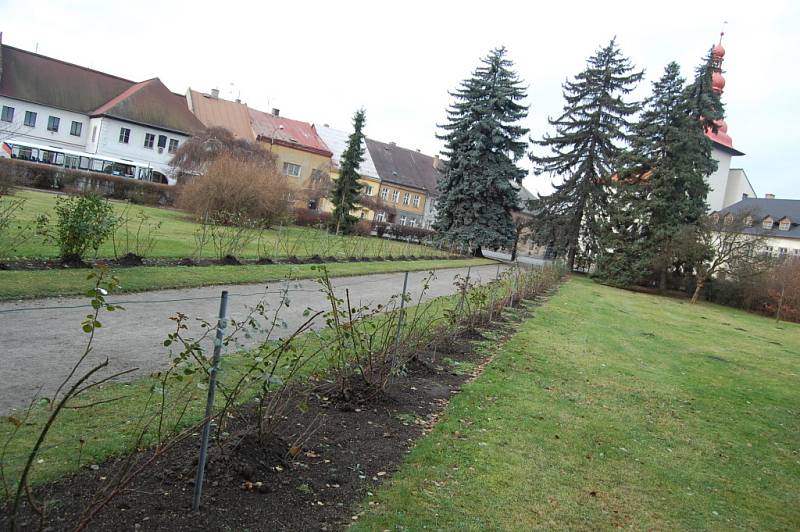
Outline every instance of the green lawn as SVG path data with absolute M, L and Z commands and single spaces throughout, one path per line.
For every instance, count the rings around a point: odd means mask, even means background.
M 390 272 L 395 271 L 436 269 L 449 266 L 488 264 L 487 260 L 448 262 L 443 252 L 431 247 L 372 237 L 340 237 L 317 229 L 288 226 L 266 230 L 244 248 L 239 258 L 331 256 L 341 258 L 352 257 L 442 256 L 437 260 L 415 261 L 390 261 L 382 263 L 331 263 L 329 269 L 332 276 Z M 130 292 L 170 288 L 181 288 L 225 284 L 256 283 L 286 278 L 290 271 L 299 278 L 315 276 L 310 265 L 248 265 L 196 267 L 159 266 L 121 268 L 114 272 L 121 279 L 123 291 Z M 155 245 L 145 258 L 181 258 L 197 256 L 195 233 L 201 226 L 195 223 L 182 211 L 134 205 L 113 201 L 115 213 L 125 213 L 133 221 L 129 226 L 130 236 L 138 229 L 137 213 L 145 213 L 149 224 L 162 224 L 155 234 Z M 0 300 L 83 294 L 86 270 L 56 270 L 0 271 Z M 25 203 L 16 219 L 24 226 L 32 226 L 39 215 L 45 213 L 52 214 L 58 195 L 39 191 L 18 190 L 14 197 L 24 199 Z M 40 237 L 34 236 L 15 249 L 14 257 L 55 258 L 58 254 L 57 248 Z M 100 247 L 98 258 L 106 258 L 124 255 L 123 247 L 109 240 Z M 215 257 L 213 245 L 205 244 L 200 257 Z M 124 240 L 124 230 L 118 229 L 116 243 Z M 0 250 L 5 249 L 3 235 L 0 235 Z
M 454 530 L 609 529 L 619 527 L 654 530 L 800 530 L 800 327 L 726 308 L 627 292 L 575 278 L 529 320 L 515 337 L 498 351 L 485 373 L 456 396 L 431 434 L 422 439 L 394 478 L 373 496 L 355 526 L 355 530 Z
M 316 229 L 289 226 L 273 228 L 262 232 L 260 245 L 258 239 L 253 239 L 242 252 L 240 258 L 282 257 L 291 256 L 304 257 L 316 255 L 344 257 L 349 256 L 403 256 L 418 255 L 423 256 L 446 255 L 435 248 L 376 238 L 338 237 Z M 196 256 L 195 234 L 200 225 L 193 222 L 187 213 L 179 210 L 132 205 L 123 202 L 111 201 L 118 215 L 127 209 L 127 216 L 132 220 L 129 225 L 131 235 L 138 229 L 137 213 L 142 212 L 148 217 L 147 224 L 154 226 L 160 222 L 161 226 L 155 233 L 156 242 L 147 258 L 180 258 Z M 24 225 L 31 224 L 41 214 L 49 214 L 55 219 L 53 212 L 58 194 L 25 189 L 16 191 L 14 197 L 26 200 L 18 218 Z M 14 255 L 18 257 L 45 258 L 54 258 L 58 256 L 57 247 L 44 241 L 37 236 L 18 247 Z M 113 241 L 109 239 L 99 249 L 98 258 L 111 258 L 115 256 Z M 215 258 L 215 252 L 212 244 L 205 244 L 200 257 Z M 116 235 L 117 241 L 125 239 L 121 228 Z M 2 235 L 0 235 L 0 250 L 5 248 Z
M 236 284 L 259 283 L 284 279 L 288 276 L 298 279 L 317 277 L 318 272 L 312 269 L 315 265 L 274 265 L 215 266 L 191 267 L 182 266 L 162 267 L 142 267 L 120 268 L 111 271 L 121 280 L 121 292 L 134 292 L 172 288 L 184 288 L 225 284 Z M 0 271 L 0 300 L 84 294 L 86 288 L 86 280 L 89 270 L 73 270 Z M 326 265 L 331 276 L 346 276 L 404 271 L 414 271 L 493 264 L 489 259 L 436 259 L 430 260 L 339 263 L 330 263 Z

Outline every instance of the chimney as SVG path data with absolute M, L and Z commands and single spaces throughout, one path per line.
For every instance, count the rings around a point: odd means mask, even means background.
M 236 98 L 235 102 L 238 104 L 241 104 L 242 103 L 240 98 Z
M 397 145 L 396 142 L 392 141 L 388 143 L 392 146 L 396 146 Z
M 219 89 L 214 88 L 214 89 L 211 90 L 211 97 L 216 99 L 219 98 Z
M 438 170 L 440 166 L 440 159 L 438 154 L 435 154 L 433 158 L 433 165 L 434 169 Z
M 765 199 L 775 199 L 775 195 L 776 194 L 768 193 L 764 195 Z
M 323 127 L 329 128 L 331 126 L 327 123 L 325 123 L 324 122 Z
M 742 200 L 746 199 L 750 196 L 746 193 L 742 193 Z
M 277 108 L 272 108 L 272 115 L 278 117 L 280 112 L 281 111 Z

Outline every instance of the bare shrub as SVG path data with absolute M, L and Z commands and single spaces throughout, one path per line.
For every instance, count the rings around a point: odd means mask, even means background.
M 283 220 L 288 216 L 291 206 L 290 198 L 294 189 L 287 177 L 280 173 L 275 167 L 231 156 L 222 156 L 210 162 L 204 174 L 195 178 L 181 190 L 178 199 L 178 207 L 191 212 L 197 220 L 203 220 L 207 215 L 217 219 L 224 213 L 237 213 L 266 227 Z
M 229 130 L 219 127 L 210 127 L 193 136 L 185 142 L 181 144 L 169 164 L 174 168 L 180 182 L 191 181 L 192 177 L 204 174 L 211 164 L 216 160 L 227 157 L 267 167 L 275 166 L 275 156 L 256 142 L 236 138 Z

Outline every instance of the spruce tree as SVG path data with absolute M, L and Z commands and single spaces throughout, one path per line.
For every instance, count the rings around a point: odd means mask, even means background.
M 446 142 L 443 152 L 445 163 L 443 175 L 438 185 L 440 194 L 437 204 L 437 216 L 434 228 L 441 232 L 445 240 L 466 246 L 475 256 L 481 256 L 483 248 L 511 247 L 515 238 L 515 228 L 511 213 L 518 208 L 518 188 L 527 172 L 516 165 L 526 151 L 526 142 L 519 140 L 529 132 L 516 123 L 527 116 L 527 107 L 520 102 L 526 97 L 526 91 L 507 56 L 506 48 L 502 47 L 490 52 L 468 79 L 464 80 L 451 95 L 453 102 L 447 111 L 448 123 L 441 126 L 445 133 L 437 136 Z
M 708 209 L 705 200 L 709 190 L 706 178 L 718 165 L 711 155 L 711 141 L 705 136 L 703 120 L 698 118 L 694 101 L 720 101 L 716 96 L 697 98 L 695 90 L 698 81 L 686 88 L 677 63 L 673 62 L 667 65 L 661 78 L 653 84 L 653 93 L 647 100 L 632 135 L 629 155 L 624 158 L 619 173 L 620 178 L 607 219 L 607 230 L 602 247 L 617 257 L 609 258 L 598 268 L 604 277 L 625 284 L 640 282 L 653 273 L 657 274 L 660 287 L 665 289 L 668 270 L 682 262 L 674 241 L 686 226 L 696 225 Z M 608 244 L 625 239 L 628 244 L 620 249 L 614 249 Z M 619 224 L 626 220 L 630 222 L 631 213 L 635 213 L 634 224 Z M 705 75 L 699 74 L 701 84 Z
M 331 192 L 330 199 L 334 206 L 332 225 L 336 234 L 350 232 L 358 219 L 350 213 L 355 209 L 361 195 L 363 187 L 359 180 L 358 168 L 364 160 L 365 150 L 363 129 L 365 122 L 365 109 L 359 109 L 353 116 L 353 133 L 349 136 L 347 145 L 341 157 L 339 176 Z
M 597 251 L 598 225 L 605 216 L 606 192 L 604 187 L 612 173 L 628 139 L 631 118 L 640 108 L 639 102 L 628 102 L 623 98 L 633 91 L 644 73 L 636 70 L 629 59 L 623 56 L 614 39 L 608 45 L 600 49 L 589 59 L 585 70 L 563 85 L 565 104 L 562 115 L 548 121 L 555 129 L 555 135 L 547 135 L 535 144 L 549 151 L 549 155 L 530 154 L 536 174 L 545 173 L 563 178 L 563 183 L 554 186 L 554 192 L 537 203 L 539 210 L 537 218 L 540 243 L 554 246 L 559 253 L 566 254 L 569 269 L 574 269 L 577 255 L 588 257 Z

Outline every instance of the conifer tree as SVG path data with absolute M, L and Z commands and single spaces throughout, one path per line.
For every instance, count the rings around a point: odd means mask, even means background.
M 476 256 L 482 256 L 482 248 L 511 247 L 515 238 L 515 228 L 511 212 L 518 207 L 518 187 L 527 173 L 516 164 L 525 153 L 526 143 L 520 140 L 529 131 L 516 123 L 527 116 L 527 107 L 521 103 L 527 94 L 507 55 L 507 50 L 503 47 L 493 50 L 483 59 L 470 78 L 463 81 L 451 95 L 454 100 L 447 111 L 448 123 L 441 126 L 445 133 L 438 137 L 446 142 L 443 154 L 445 161 L 443 176 L 438 185 L 440 196 L 437 203 L 437 216 L 434 228 L 441 232 L 445 240 L 464 245 Z
M 711 155 L 711 143 L 704 133 L 705 122 L 696 113 L 696 101 L 718 102 L 719 98 L 704 81 L 706 74 L 699 70 L 697 80 L 687 88 L 677 63 L 672 62 L 667 65 L 661 78 L 653 84 L 653 90 L 633 131 L 629 155 L 623 159 L 619 174 L 620 179 L 611 203 L 603 245 L 609 255 L 597 266 L 603 277 L 625 284 L 639 282 L 652 273 L 656 273 L 660 287 L 665 289 L 668 270 L 682 261 L 674 240 L 689 226 L 697 224 L 708 208 L 705 201 L 709 189 L 705 178 L 716 169 L 717 164 Z M 615 249 L 608 245 L 621 239 L 627 242 L 625 246 Z M 705 85 L 711 94 L 698 96 L 699 85 Z M 718 105 L 713 111 L 718 120 Z
M 359 109 L 353 116 L 353 132 L 349 136 L 347 145 L 341 157 L 339 176 L 331 192 L 330 199 L 334 206 L 332 225 L 336 234 L 350 232 L 358 219 L 350 213 L 355 209 L 362 192 L 363 184 L 359 182 L 358 168 L 364 160 L 365 150 L 363 129 L 365 122 L 365 109 Z
M 629 133 L 631 117 L 641 108 L 639 103 L 625 101 L 624 97 L 633 91 L 644 73 L 636 70 L 629 59 L 623 56 L 613 38 L 608 45 L 600 49 L 588 60 L 586 69 L 577 75 L 573 81 L 566 81 L 563 87 L 565 103 L 562 115 L 548 121 L 555 129 L 555 135 L 547 135 L 535 144 L 549 151 L 548 155 L 530 154 L 536 174 L 545 173 L 563 178 L 563 183 L 554 186 L 554 193 L 538 200 L 537 235 L 541 244 L 553 245 L 558 252 L 567 256 L 568 268 L 574 269 L 577 255 L 590 256 L 597 251 L 598 225 L 605 215 L 606 192 L 604 187 L 624 149 Z

